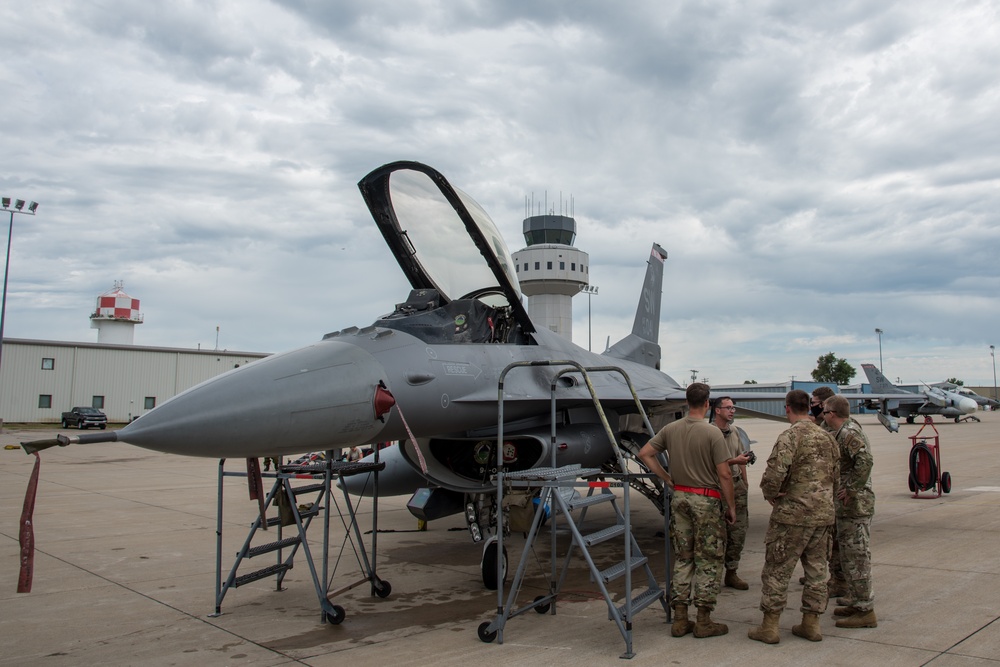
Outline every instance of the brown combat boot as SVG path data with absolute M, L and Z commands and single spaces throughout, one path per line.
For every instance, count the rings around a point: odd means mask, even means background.
M 835 622 L 836 627 L 845 628 L 873 628 L 877 627 L 877 619 L 874 610 L 859 611 L 853 615 Z
M 674 637 L 681 637 L 692 632 L 695 626 L 694 622 L 688 619 L 688 605 L 679 603 L 674 605 L 673 609 L 674 613 L 673 618 L 673 623 L 670 634 Z
M 792 633 L 797 636 L 807 639 L 814 642 L 822 641 L 823 637 L 820 628 L 818 614 L 805 612 L 802 617 L 802 623 L 792 626 Z
M 728 633 L 728 625 L 713 622 L 710 616 L 711 610 L 706 607 L 698 607 L 697 621 L 694 626 L 693 634 L 697 638 L 704 638 L 724 635 Z
M 739 590 L 748 590 L 749 586 L 747 582 L 741 579 L 738 575 L 735 569 L 731 570 L 727 569 L 724 580 L 724 586 Z
M 848 595 L 849 592 L 846 581 L 842 579 L 831 578 L 828 582 L 828 598 L 840 597 Z
M 839 606 L 834 609 L 833 615 L 839 617 L 848 617 L 852 616 L 860 611 L 860 610 L 855 607 L 851 605 L 845 606 Z
M 748 630 L 748 637 L 753 640 L 759 641 L 768 644 L 778 644 L 780 640 L 778 625 L 781 612 L 765 612 L 761 626 Z

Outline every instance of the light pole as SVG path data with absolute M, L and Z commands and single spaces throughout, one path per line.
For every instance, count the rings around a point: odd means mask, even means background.
M 11 197 L 3 196 L 0 200 L 3 210 L 9 213 L 9 222 L 8 239 L 2 297 L 2 301 L 0 301 L 0 363 L 2 363 L 2 350 L 5 319 L 5 311 L 7 291 L 12 233 L 14 213 L 30 215 L 34 216 L 39 204 L 33 201 L 28 205 L 27 210 L 23 210 L 25 205 L 25 201 L 20 199 L 15 200 L 11 209 Z
M 1000 398 L 998 398 L 997 381 L 996 371 L 995 354 L 995 346 L 991 344 L 990 347 L 991 354 L 993 367 L 994 385 L 994 400 L 1000 401 Z
M 588 297 L 588 351 L 591 351 L 592 337 L 592 322 L 591 299 L 592 296 L 598 294 L 599 287 L 592 285 L 582 285 L 579 292 L 587 293 Z
M 879 327 L 874 330 L 878 337 L 879 347 L 879 354 L 880 362 L 879 369 L 881 373 L 884 373 L 883 365 L 882 360 L 882 348 L 881 339 L 884 332 Z

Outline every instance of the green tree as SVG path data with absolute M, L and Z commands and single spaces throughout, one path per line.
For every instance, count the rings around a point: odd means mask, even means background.
M 817 360 L 817 368 L 812 371 L 811 375 L 814 381 L 819 382 L 830 382 L 840 385 L 847 385 L 856 373 L 856 369 L 852 366 L 844 359 L 838 359 L 832 351 L 824 355 L 820 356 Z
M 748 385 L 753 384 L 757 384 L 757 381 L 755 380 L 745 380 L 743 384 Z
M 946 382 L 959 386 L 964 386 L 964 381 L 958 379 L 953 377 L 954 378 L 949 378 Z

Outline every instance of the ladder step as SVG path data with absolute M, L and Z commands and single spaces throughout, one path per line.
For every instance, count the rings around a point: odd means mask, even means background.
M 256 556 L 293 546 L 301 543 L 300 536 L 294 536 L 254 547 L 248 550 L 246 556 L 248 558 L 252 558 Z
M 303 486 L 297 487 L 292 487 L 292 492 L 296 495 L 320 491 L 324 489 L 324 484 L 314 484 L 312 485 Z
M 385 469 L 385 462 L 349 462 L 339 461 L 330 463 L 330 468 L 333 473 L 348 476 L 363 473 L 379 471 Z M 309 464 L 291 464 L 280 466 L 279 472 L 293 474 L 298 473 L 323 475 L 327 469 L 327 463 L 311 463 Z
M 651 587 L 631 600 L 633 618 L 638 613 L 663 597 L 664 593 L 663 590 L 657 587 Z M 629 621 L 625 617 L 625 605 L 617 607 L 618 613 L 624 620 Z M 610 612 L 609 614 L 609 620 L 611 620 Z
M 624 533 L 626 527 L 622 524 L 617 524 L 584 536 L 584 544 L 589 547 L 611 539 Z
M 601 579 L 606 583 L 624 575 L 627 569 L 633 571 L 638 568 L 647 563 L 648 559 L 644 556 L 633 556 L 631 560 L 631 566 L 627 567 L 625 561 L 620 562 L 600 572 Z
M 610 502 L 615 499 L 615 495 L 611 493 L 598 493 L 588 496 L 582 496 L 567 502 L 568 509 L 572 511 L 579 508 L 587 507 L 606 502 Z
M 317 515 L 322 508 L 318 506 L 314 505 L 309 509 L 304 511 L 300 511 L 300 518 L 304 520 L 309 517 Z M 276 526 L 281 524 L 281 517 L 279 515 L 271 517 L 267 520 L 267 526 L 270 527 Z M 289 525 L 294 525 L 294 521 L 293 523 Z
M 288 570 L 292 569 L 292 564 L 275 564 L 265 568 L 245 574 L 235 578 L 232 585 L 234 588 L 262 579 L 279 574 Z

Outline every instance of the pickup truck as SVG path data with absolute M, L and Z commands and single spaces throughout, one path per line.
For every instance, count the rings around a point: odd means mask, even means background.
M 107 423 L 107 418 L 105 414 L 96 408 L 88 407 L 74 407 L 70 411 L 62 413 L 61 424 L 63 428 L 69 428 L 76 425 L 80 430 L 95 426 L 105 430 Z

